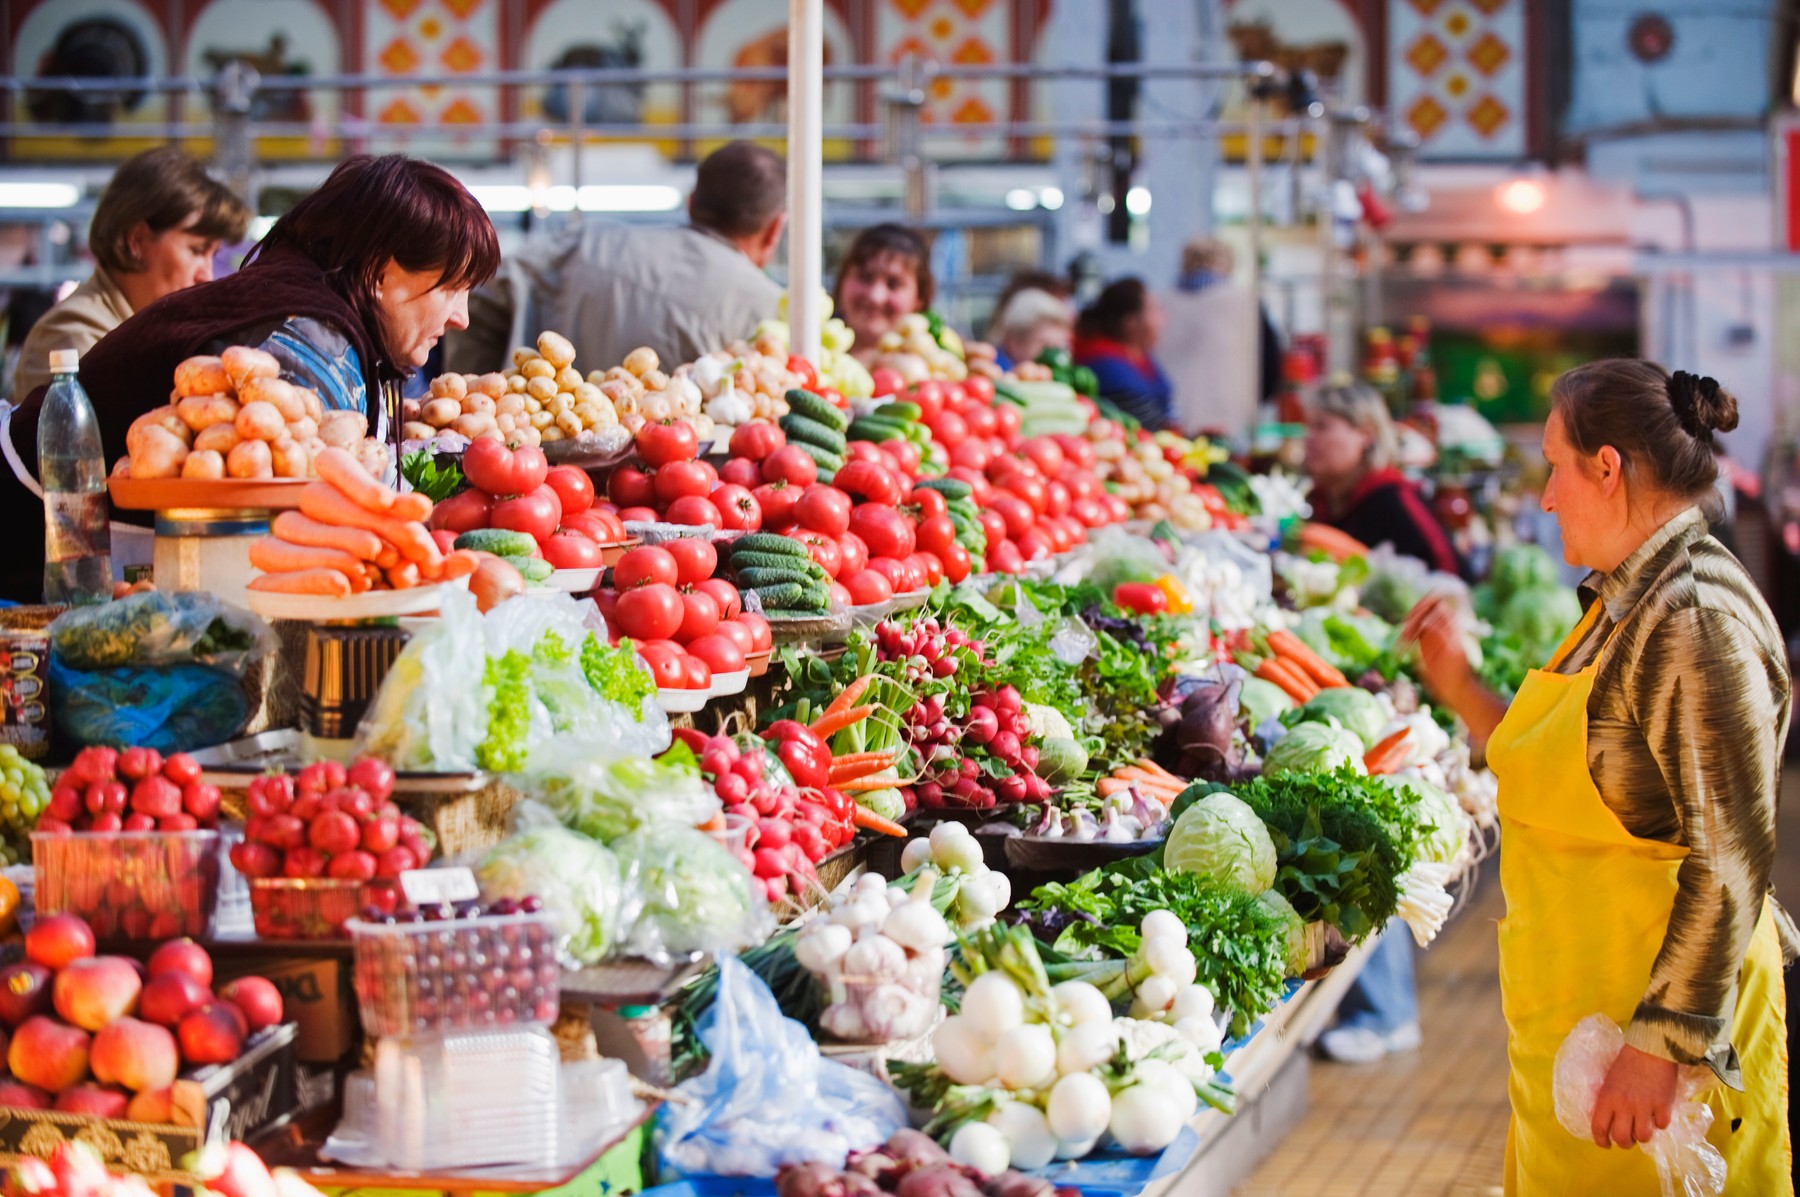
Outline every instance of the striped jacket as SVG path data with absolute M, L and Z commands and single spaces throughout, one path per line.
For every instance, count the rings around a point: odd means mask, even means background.
M 1738 1060 L 1729 1038 L 1739 973 L 1765 896 L 1770 891 L 1782 754 L 1790 717 L 1791 682 L 1782 638 L 1767 606 L 1743 566 L 1713 537 L 1699 508 L 1675 516 L 1609 574 L 1591 573 L 1580 588 L 1584 607 L 1599 601 L 1604 609 L 1556 669 L 1571 674 L 1598 663 L 1589 705 L 1588 768 L 1604 801 L 1632 835 L 1687 847 L 1669 925 L 1626 1040 L 1647 1053 L 1686 1064 L 1708 1064 L 1728 1086 L 1742 1088 Z M 1800 956 L 1800 940 L 1790 919 L 1777 908 L 1785 958 Z

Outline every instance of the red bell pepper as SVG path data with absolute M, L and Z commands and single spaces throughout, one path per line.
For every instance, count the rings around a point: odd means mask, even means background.
M 1168 594 L 1152 583 L 1123 583 L 1114 588 L 1113 601 L 1122 610 L 1145 615 L 1166 613 L 1168 609 Z

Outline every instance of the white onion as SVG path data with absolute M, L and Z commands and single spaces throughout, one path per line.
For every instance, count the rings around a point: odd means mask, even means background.
M 933 1033 L 932 1044 L 936 1060 L 940 1068 L 955 1084 L 984 1084 L 994 1076 L 992 1041 L 973 1028 L 965 1017 L 954 1015 L 945 1019 Z
M 1172 937 L 1160 937 L 1146 942 L 1141 947 L 1141 957 L 1153 974 L 1171 979 L 1179 986 L 1186 986 L 1193 983 L 1197 974 L 1197 966 L 1185 939 L 1178 941 Z
M 900 865 L 902 873 L 911 873 L 932 860 L 932 845 L 931 840 L 922 837 L 909 840 L 902 852 Z
M 1110 1024 L 1113 1015 L 1110 1003 L 1098 988 L 1086 981 L 1072 980 L 1056 984 L 1051 991 L 1051 996 L 1073 1026 L 1095 1022 L 1104 1022 Z
M 1108 1128 L 1112 1110 L 1112 1103 L 1105 1083 L 1090 1073 L 1082 1072 L 1063 1076 L 1052 1089 L 1046 1107 L 1046 1116 L 1051 1130 L 1060 1140 L 1080 1142 L 1096 1138 Z
M 1058 1140 L 1054 1158 L 1058 1160 L 1082 1159 L 1093 1152 L 1099 1141 L 1099 1135 L 1083 1140 Z
M 1153 910 L 1144 917 L 1139 929 L 1141 938 L 1146 942 L 1161 938 L 1179 939 L 1184 945 L 1188 938 L 1187 929 L 1178 916 L 1166 909 Z
M 983 1122 L 968 1122 L 956 1131 L 949 1145 L 950 1156 L 956 1162 L 991 1177 L 1006 1171 L 1011 1161 L 1011 1150 L 1008 1139 L 1000 1130 Z
M 1058 1141 L 1050 1130 L 1045 1115 L 1033 1105 L 1019 1100 L 1002 1103 L 988 1118 L 987 1123 L 1001 1132 L 1010 1147 L 1010 1166 L 1024 1171 L 1048 1165 L 1055 1156 Z
M 1036 1089 L 1052 1082 L 1057 1074 L 1058 1049 L 1048 1026 L 1041 1024 L 1025 1024 L 1003 1034 L 995 1044 L 993 1055 L 995 1072 L 1001 1084 L 1010 1089 Z
M 1186 1119 L 1177 1116 L 1179 1111 L 1160 1087 L 1139 1083 L 1120 1091 L 1112 1100 L 1108 1129 L 1122 1150 L 1135 1154 L 1145 1154 L 1161 1150 L 1169 1145 L 1180 1132 Z
M 1179 1108 L 1180 1121 L 1185 1122 L 1193 1117 L 1198 1107 L 1198 1099 L 1191 1081 L 1174 1065 L 1161 1059 L 1145 1059 L 1134 1064 L 1134 1073 L 1138 1084 L 1150 1085 L 1160 1091 Z
M 1119 1040 L 1118 1032 L 1109 1018 L 1106 1022 L 1087 1022 L 1073 1028 L 1063 1036 L 1057 1050 L 1056 1064 L 1059 1074 L 1064 1076 L 1087 1073 L 1105 1064 L 1115 1054 Z
M 992 1041 L 1023 1022 L 1023 998 L 1016 984 L 1003 973 L 992 971 L 976 977 L 966 990 L 961 1005 L 962 1016 L 970 1026 Z
M 1136 989 L 1137 1001 L 1146 1009 L 1160 1013 L 1168 1010 L 1174 1001 L 1180 990 L 1179 984 L 1171 978 L 1158 974 L 1153 974 L 1139 983 Z
M 1215 1002 L 1213 994 L 1204 985 L 1190 984 L 1183 988 L 1178 994 L 1170 1010 L 1171 1016 L 1178 1021 L 1185 1018 L 1211 1019 L 1215 1010 Z

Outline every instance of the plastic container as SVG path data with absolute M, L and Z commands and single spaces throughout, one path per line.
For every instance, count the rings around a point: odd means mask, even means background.
M 391 924 L 351 919 L 346 928 L 356 944 L 354 981 L 365 1032 L 383 1037 L 430 1032 L 544 1025 L 554 1022 L 559 1011 L 560 978 L 554 921 L 545 913 L 504 915 Z
M 100 939 L 163 939 L 180 936 L 205 937 L 211 934 L 221 878 L 220 835 L 216 831 L 168 832 L 137 832 L 32 833 L 35 905 L 39 916 L 68 912 L 83 916 Z
M 550 1166 L 556 1162 L 559 1121 L 560 1058 L 557 1043 L 546 1031 L 532 1027 L 465 1033 L 381 1037 L 375 1055 L 378 1137 L 381 1154 L 390 1166 L 413 1171 L 435 1171 L 506 1164 Z
M 364 882 L 331 878 L 252 878 L 249 883 L 254 927 L 258 938 L 283 940 L 347 938 L 346 923 L 372 904 L 390 912 L 399 904 L 400 892 L 395 881 Z

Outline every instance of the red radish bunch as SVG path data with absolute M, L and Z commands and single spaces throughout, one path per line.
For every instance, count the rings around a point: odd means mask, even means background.
M 425 865 L 432 853 L 421 825 L 392 803 L 393 769 L 377 758 L 362 758 L 347 769 L 338 762 L 316 762 L 291 775 L 276 772 L 259 776 L 249 787 L 245 839 L 231 848 L 230 861 L 246 877 L 330 878 L 366 882 L 376 878 L 389 879 Z
M 683 537 L 658 545 L 637 547 L 624 554 L 611 570 L 611 586 L 597 593 L 596 600 L 614 638 L 630 637 L 662 689 L 705 689 L 712 684 L 714 674 L 738 673 L 748 667 L 747 658 L 773 648 L 769 625 L 760 615 L 742 610 L 741 594 L 730 581 L 713 576 L 718 567 L 718 551 L 705 538 Z
M 220 795 L 218 788 L 200 781 L 201 768 L 191 755 L 176 752 L 165 759 L 155 748 L 133 747 L 120 751 L 100 746 L 83 749 L 58 779 L 36 829 L 47 832 L 187 831 L 216 829 L 219 823 Z
M 723 803 L 725 815 L 746 819 L 749 829 L 745 844 L 733 846 L 740 860 L 752 871 L 771 904 L 817 883 L 816 863 L 854 837 L 847 798 L 833 789 L 802 792 L 771 769 L 764 747 L 754 744 L 744 749 L 728 737 L 714 736 L 705 740 L 700 753 L 700 769 Z
M 510 449 L 496 440 L 486 439 L 472 443 L 464 453 L 463 468 L 471 486 L 436 505 L 427 525 L 446 550 L 461 533 L 490 528 L 526 533 L 537 542 L 537 553 L 556 569 L 596 568 L 602 564 L 602 546 L 625 540 L 625 528 L 611 505 L 596 505 L 594 485 L 584 470 L 566 464 L 550 468 L 541 450 L 531 445 Z

